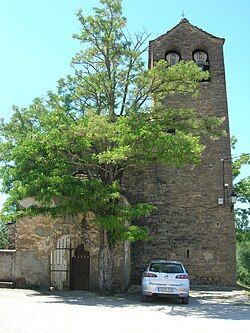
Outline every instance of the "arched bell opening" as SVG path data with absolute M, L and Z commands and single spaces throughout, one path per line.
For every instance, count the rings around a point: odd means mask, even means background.
M 165 54 L 165 59 L 169 65 L 170 66 L 172 66 L 176 64 L 181 60 L 181 56 L 180 56 L 179 52 L 178 52 L 174 50 L 170 50 L 172 51 L 167 51 Z

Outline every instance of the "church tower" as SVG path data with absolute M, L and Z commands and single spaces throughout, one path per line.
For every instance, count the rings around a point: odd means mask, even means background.
M 147 202 L 157 206 L 157 211 L 139 223 L 146 225 L 150 230 L 153 239 L 149 242 L 138 242 L 132 246 L 131 264 L 132 270 L 132 283 L 138 283 L 140 278 L 140 267 L 148 264 L 151 259 L 169 259 L 182 261 L 188 270 L 191 278 L 191 283 L 203 283 L 222 285 L 232 285 L 236 284 L 235 235 L 233 209 L 231 200 L 232 186 L 232 176 L 230 164 L 230 141 L 223 50 L 224 39 L 216 37 L 190 24 L 188 20 L 184 18 L 171 30 L 154 40 L 150 41 L 149 50 L 149 67 L 156 61 L 164 58 L 171 66 L 181 60 L 189 61 L 193 60 L 204 70 L 209 70 L 210 74 L 209 80 L 199 83 L 200 94 L 197 100 L 191 97 L 176 95 L 166 99 L 166 107 L 185 108 L 195 108 L 200 115 L 208 115 L 224 118 L 223 129 L 226 134 L 219 139 L 214 141 L 206 137 L 202 138 L 206 148 L 202 155 L 201 164 L 197 166 L 187 166 L 177 169 L 159 165 L 145 170 L 141 173 L 132 175 L 130 180 L 129 195 L 132 202 Z

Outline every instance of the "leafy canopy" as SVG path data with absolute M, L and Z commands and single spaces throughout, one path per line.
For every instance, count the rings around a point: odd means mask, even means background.
M 237 182 L 237 176 L 240 176 L 242 166 L 249 165 L 250 163 L 250 154 L 241 154 L 233 163 L 233 174 L 236 182 L 234 185 L 235 190 L 237 194 L 237 200 L 242 206 L 235 209 L 235 218 L 237 249 L 236 253 L 237 265 L 237 280 L 242 283 L 249 286 L 250 284 L 250 260 L 249 262 L 250 254 L 250 222 L 249 224 L 250 210 L 249 206 L 250 204 L 250 176 L 243 177 Z M 234 136 L 232 139 L 232 148 L 235 148 L 237 141 Z
M 5 249 L 8 244 L 8 230 L 6 224 L 2 221 L 0 219 L 0 249 Z
M 237 195 L 237 201 L 242 204 L 240 208 L 235 208 L 236 218 L 236 229 L 238 241 L 242 239 L 241 238 L 248 234 L 248 238 L 250 234 L 249 232 L 250 230 L 249 224 L 250 208 L 249 209 L 250 203 L 250 176 L 248 176 L 241 178 L 237 181 L 237 177 L 240 176 L 242 166 L 250 165 L 250 154 L 246 153 L 246 154 L 243 153 L 233 161 L 232 167 L 234 180 L 235 180 L 234 188 Z M 235 149 L 237 142 L 237 140 L 234 136 L 231 141 L 232 148 Z
M 101 0 L 102 7 L 94 9 L 94 16 L 85 16 L 81 10 L 77 14 L 82 30 L 73 37 L 83 43 L 83 48 L 73 59 L 71 64 L 75 73 L 59 80 L 57 92 L 48 92 L 46 100 L 36 98 L 31 105 L 26 108 L 14 107 L 12 117 L 9 123 L 1 122 L 0 128 L 2 139 L 0 146 L 0 157 L 2 164 L 0 176 L 3 180 L 2 190 L 10 195 L 4 210 L 10 220 L 26 214 L 49 214 L 54 217 L 69 214 L 75 215 L 91 211 L 96 215 L 95 222 L 110 233 L 113 242 L 119 239 L 127 239 L 131 241 L 147 237 L 146 229 L 126 224 L 126 222 L 150 213 L 154 208 L 144 203 L 133 206 L 124 201 L 122 182 L 124 173 L 158 163 L 165 165 L 179 166 L 198 163 L 200 155 L 204 148 L 200 141 L 200 135 L 208 132 L 217 134 L 218 118 L 198 118 L 196 111 L 182 109 L 174 110 L 166 107 L 165 102 L 168 96 L 178 93 L 196 95 L 199 81 L 210 76 L 192 62 L 181 62 L 171 67 L 164 61 L 157 61 L 151 69 L 147 69 L 142 59 L 143 45 L 148 36 L 144 33 L 132 36 L 125 32 L 126 20 L 122 15 L 121 0 Z M 34 198 L 34 204 L 26 210 L 19 202 L 28 197 Z

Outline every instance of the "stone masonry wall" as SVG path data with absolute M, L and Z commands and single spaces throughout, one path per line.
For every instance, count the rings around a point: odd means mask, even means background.
M 17 221 L 16 232 L 16 247 L 15 278 L 17 287 L 43 287 L 48 288 L 50 284 L 50 256 L 52 251 L 56 249 L 58 239 L 64 235 L 70 235 L 76 245 L 84 244 L 84 249 L 90 253 L 90 290 L 98 290 L 99 286 L 98 281 L 98 266 L 99 244 L 99 234 L 98 230 L 91 222 L 91 214 L 89 214 L 83 218 L 76 218 L 68 217 L 64 219 L 53 219 L 43 216 L 39 216 L 32 218 L 25 218 Z M 125 270 L 126 261 L 126 257 L 124 249 L 124 242 L 117 246 L 115 254 L 115 288 L 121 290 L 126 288 Z
M 14 277 L 15 271 L 14 273 L 15 261 L 15 255 L 16 251 L 14 250 L 0 250 L 0 281 L 14 282 Z
M 235 234 L 233 216 L 230 205 L 218 205 L 218 197 L 223 197 L 223 175 L 221 158 L 229 158 L 225 162 L 225 183 L 229 184 L 228 194 L 232 193 L 232 177 L 230 165 L 230 141 L 228 121 L 225 79 L 223 56 L 223 44 L 224 40 L 213 37 L 190 25 L 187 20 L 183 21 L 168 33 L 151 42 L 150 49 L 155 60 L 164 59 L 166 51 L 175 50 L 181 55 L 181 60 L 192 60 L 192 52 L 197 49 L 201 49 L 208 53 L 209 57 L 211 78 L 209 82 L 200 82 L 200 95 L 198 99 L 179 95 L 175 95 L 165 100 L 167 113 L 167 107 L 180 107 L 195 108 L 200 115 L 213 115 L 224 118 L 223 128 L 227 134 L 218 140 L 214 141 L 204 137 L 202 141 L 206 148 L 202 156 L 201 164 L 197 166 L 185 166 L 178 169 L 157 165 L 129 175 L 125 178 L 125 188 L 131 202 L 148 202 L 158 207 L 156 212 L 138 223 L 149 227 L 153 240 L 147 243 L 135 243 L 132 248 L 132 282 L 139 283 L 140 279 L 140 267 L 148 264 L 150 260 L 158 258 L 180 260 L 185 264 L 189 272 L 193 283 L 208 283 L 228 285 L 234 285 L 236 277 L 235 260 Z
M 21 287 L 30 286 L 39 286 L 48 287 L 50 283 L 50 255 L 52 250 L 56 248 L 56 242 L 60 236 L 70 234 L 79 235 L 78 224 L 71 219 L 58 219 L 54 220 L 48 217 L 42 216 L 38 216 L 33 218 L 25 218 L 17 221 L 16 232 L 16 273 L 17 287 L 20 280 Z

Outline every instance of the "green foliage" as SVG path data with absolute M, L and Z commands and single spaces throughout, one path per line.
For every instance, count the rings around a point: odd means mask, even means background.
M 250 229 L 249 220 L 250 212 L 250 208 L 239 208 L 235 210 L 236 216 L 235 216 L 236 236 L 238 242 L 243 242 L 247 240 L 250 236 Z
M 142 240 L 147 241 L 151 239 L 150 235 L 149 237 L 149 232 L 147 228 L 145 227 L 139 227 L 135 225 L 131 225 L 133 226 L 128 227 L 124 235 L 124 239 L 129 241 L 130 242 L 134 242 L 140 240 Z
M 250 286 L 250 238 L 248 235 L 248 239 L 243 242 L 239 242 L 237 245 L 237 280 L 245 285 L 246 285 Z
M 5 249 L 8 244 L 8 230 L 6 224 L 2 221 L 0 219 L 0 249 Z
M 234 188 L 237 195 L 237 201 L 240 203 L 247 204 L 248 208 L 243 207 L 235 209 L 236 217 L 236 229 L 242 231 L 249 231 L 249 225 L 250 207 L 249 209 L 250 201 L 250 176 L 248 176 L 239 179 L 234 185 Z M 239 176 L 241 171 L 241 167 L 245 165 L 250 165 L 250 154 L 242 154 L 233 162 L 232 167 L 234 179 Z M 237 142 L 237 140 L 234 136 L 231 140 L 232 149 L 234 149 Z
M 242 283 L 250 286 L 250 229 L 249 222 L 250 208 L 246 209 L 236 209 L 236 241 L 237 245 L 236 248 L 237 270 L 237 280 Z
M 236 183 L 235 186 L 235 190 L 237 194 L 237 198 L 241 203 L 245 203 L 250 204 L 250 176 L 246 176 L 248 177 L 243 178 Z
M 237 200 L 241 203 L 248 205 L 235 209 L 236 242 L 237 240 L 237 251 L 236 255 L 237 261 L 237 279 L 242 283 L 246 285 L 250 285 L 250 222 L 249 224 L 250 210 L 249 206 L 250 204 L 250 176 L 244 177 L 246 178 L 242 178 L 234 185 L 237 196 Z M 241 167 L 244 165 L 250 165 L 250 154 L 243 154 L 235 160 L 233 164 L 233 172 L 234 178 L 240 175 Z M 234 148 L 237 142 L 236 138 L 232 138 L 232 148 Z
M 240 176 L 241 167 L 244 165 L 250 165 L 250 154 L 248 153 L 243 153 L 234 161 L 233 161 L 232 165 L 233 177 L 236 178 L 239 174 Z M 247 194 L 248 201 L 250 202 L 250 189 L 249 191 L 250 185 L 250 180 L 248 176 L 246 179 L 247 180 L 243 182 L 243 187 L 248 187 Z M 237 143 L 237 139 L 233 136 L 231 139 L 231 146 L 234 150 Z M 237 190 L 237 194 L 239 191 L 239 195 L 241 192 L 245 193 L 244 188 L 241 191 L 241 181 L 237 183 L 236 182 Z

